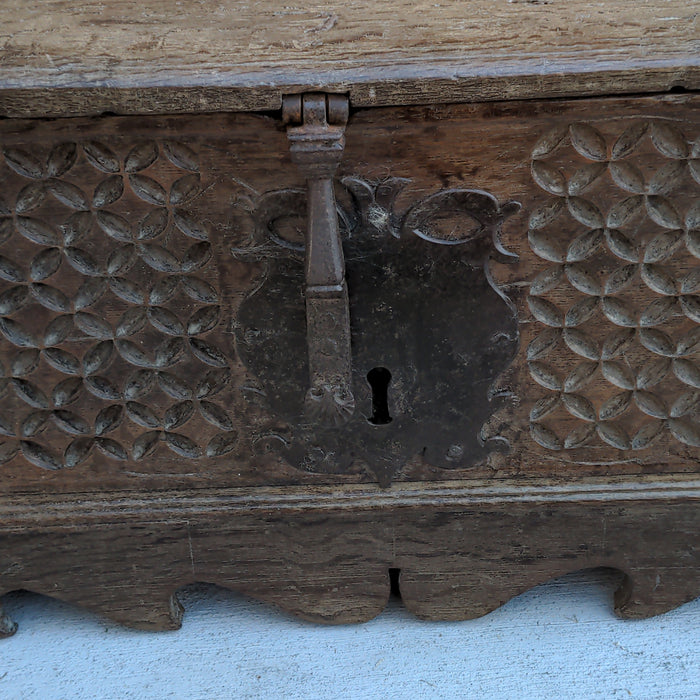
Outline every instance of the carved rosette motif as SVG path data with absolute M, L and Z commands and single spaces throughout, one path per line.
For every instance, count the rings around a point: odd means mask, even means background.
M 544 135 L 532 152 L 531 177 L 551 197 L 529 216 L 529 246 L 544 264 L 529 285 L 528 306 L 538 329 L 526 349 L 531 379 L 538 385 L 539 398 L 530 408 L 530 434 L 546 450 L 566 450 L 604 444 L 620 450 L 641 451 L 666 439 L 691 449 L 700 445 L 700 139 L 691 140 L 670 119 L 614 122 L 618 130 L 610 134 L 590 123 L 574 123 Z
M 44 155 L 19 148 L 5 148 L 0 173 L 4 183 L 0 205 L 0 348 L 3 360 L 0 461 L 4 463 L 19 455 L 40 468 L 53 470 L 80 465 L 95 449 L 111 461 L 139 461 L 159 449 L 189 459 L 227 454 L 237 441 L 231 415 L 215 396 L 230 380 L 230 359 L 209 337 L 224 321 L 207 225 L 190 210 L 202 191 L 197 154 L 185 143 L 144 141 L 120 155 L 112 145 L 93 141 L 81 143 L 60 143 Z

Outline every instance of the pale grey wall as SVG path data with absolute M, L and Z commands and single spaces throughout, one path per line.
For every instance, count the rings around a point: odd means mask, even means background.
M 156 634 L 130 631 L 56 601 L 24 593 L 6 596 L 6 608 L 21 626 L 16 637 L 0 642 L 0 699 L 7 700 L 94 698 L 124 699 L 199 698 L 479 698 L 700 698 L 700 599 L 669 614 L 645 621 L 625 622 L 614 617 L 610 603 L 616 580 L 614 573 L 597 571 L 569 575 L 528 592 L 483 619 L 461 623 L 427 623 L 416 620 L 394 600 L 381 616 L 366 625 L 327 627 L 303 623 L 269 607 L 212 587 L 200 586 L 186 588 L 181 597 L 187 610 L 182 631 Z

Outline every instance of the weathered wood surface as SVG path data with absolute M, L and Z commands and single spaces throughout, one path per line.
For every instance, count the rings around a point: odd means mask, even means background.
M 178 628 L 182 610 L 173 594 L 178 587 L 193 581 L 213 582 L 278 606 L 310 620 L 335 624 L 370 620 L 384 608 L 390 592 L 389 569 L 400 569 L 399 586 L 405 606 L 424 619 L 468 619 L 486 614 L 514 596 L 546 580 L 577 569 L 604 566 L 622 571 L 628 576 L 616 596 L 616 611 L 624 617 L 637 618 L 661 613 L 695 598 L 700 590 L 700 566 L 694 546 L 700 521 L 698 482 L 641 480 L 636 484 L 588 479 L 568 488 L 522 482 L 496 486 L 486 481 L 467 492 L 460 483 L 428 489 L 418 485 L 396 487 L 382 497 L 367 489 L 309 489 L 257 495 L 231 492 L 165 493 L 146 495 L 114 494 L 92 499 L 21 499 L 1 504 L 2 532 L 0 594 L 20 588 L 49 595 L 101 613 L 124 624 L 147 629 Z
M 367 106 L 548 97 L 660 92 L 676 87 L 700 89 L 700 42 L 697 26 L 698 3 L 681 0 L 608 1 L 556 0 L 541 3 L 500 0 L 437 3 L 357 0 L 340 4 L 305 1 L 283 6 L 274 0 L 249 3 L 217 0 L 175 6 L 164 0 L 118 0 L 109 4 L 68 0 L 14 2 L 5 0 L 0 5 L 2 40 L 0 80 L 0 115 L 23 116 L 227 111 L 279 109 L 283 93 L 314 89 L 349 93 L 354 106 Z
M 303 280 L 299 236 L 304 227 L 303 179 L 288 158 L 285 134 L 272 119 L 247 115 L 29 122 L 7 121 L 0 125 L 5 154 L 0 176 L 3 189 L 0 354 L 6 373 L 2 406 L 2 493 L 158 488 L 444 480 L 527 475 L 576 476 L 610 474 L 698 473 L 698 146 L 697 97 L 368 110 L 357 113 L 349 126 L 341 174 L 351 190 L 337 184 L 346 218 L 366 223 L 345 230 L 358 404 L 352 429 L 307 438 L 294 431 L 304 416 L 293 411 L 307 391 Z M 494 207 L 516 201 L 500 225 L 500 245 L 519 259 L 488 264 L 493 288 L 485 282 L 482 255 L 496 255 L 489 240 L 469 255 L 471 230 L 481 230 L 467 209 L 444 198 L 455 191 Z M 368 426 L 373 399 L 365 377 L 377 365 L 395 375 L 387 390 L 391 423 Z M 420 367 L 414 364 L 428 330 L 445 321 L 450 335 Z M 415 406 L 440 390 L 440 404 L 456 402 L 438 426 L 434 406 L 421 419 Z M 363 322 L 379 291 L 388 311 L 374 327 Z M 312 460 L 314 448 L 356 455 L 345 463 Z M 436 198 L 449 208 L 426 221 L 415 213 Z M 483 337 L 475 330 L 494 315 L 503 319 Z M 396 200 L 383 198 L 377 183 L 390 183 Z M 505 396 L 488 400 L 498 374 Z M 433 371 L 455 359 L 458 364 L 443 378 Z M 498 442 L 472 450 L 480 433 Z M 376 266 L 388 271 L 377 279 L 369 274 Z M 483 287 L 462 287 L 477 278 Z

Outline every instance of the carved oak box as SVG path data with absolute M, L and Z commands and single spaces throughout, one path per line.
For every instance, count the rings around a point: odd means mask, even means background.
M 320 23 L 311 5 L 294 26 L 278 25 L 263 2 L 255 20 L 271 23 L 260 34 L 289 53 L 272 65 L 223 64 L 211 18 L 189 18 L 201 65 L 191 73 L 177 53 L 156 57 L 101 30 L 65 75 L 40 63 L 17 28 L 17 53 L 2 73 L 0 139 L 0 593 L 24 587 L 92 608 L 132 626 L 162 629 L 179 625 L 176 588 L 193 581 L 211 581 L 278 604 L 310 619 L 332 622 L 364 621 L 383 609 L 393 577 L 407 606 L 422 618 L 461 619 L 483 614 L 530 586 L 570 570 L 605 565 L 627 573 L 615 607 L 627 617 L 654 614 L 690 600 L 700 592 L 697 532 L 700 521 L 700 130 L 696 36 L 656 37 L 657 58 L 631 51 L 619 67 L 604 58 L 643 31 L 617 26 L 625 10 L 613 2 L 597 55 L 591 46 L 564 62 L 550 45 L 552 67 L 530 60 L 519 37 L 469 50 L 438 31 L 457 9 L 427 15 L 437 57 L 423 61 L 415 45 L 399 58 L 380 42 L 330 71 L 304 32 L 338 34 L 339 46 L 368 21 L 347 10 Z M 227 25 L 227 38 L 258 52 L 241 18 Z M 165 37 L 176 21 L 160 16 L 147 31 Z M 47 56 L 60 65 L 66 49 L 44 37 Z M 494 30 L 515 17 L 511 8 L 494 14 Z M 543 8 L 527 8 L 522 22 L 541 22 Z M 601 25 L 588 19 L 581 27 L 592 38 Z M 555 16 L 571 22 L 579 2 Z M 299 34 L 301 49 L 278 38 Z M 71 14 L 76 33 L 89 30 Z M 171 77 L 153 79 L 156 65 Z M 647 8 L 645 28 L 658 18 Z

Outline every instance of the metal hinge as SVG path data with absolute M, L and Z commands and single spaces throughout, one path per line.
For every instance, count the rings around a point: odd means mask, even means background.
M 317 93 L 285 96 L 283 103 L 283 119 L 286 125 L 292 159 L 306 179 L 308 192 L 308 220 L 305 251 L 305 287 L 309 376 L 310 385 L 306 394 L 306 409 L 309 420 L 329 425 L 340 425 L 351 417 L 356 406 L 352 390 L 352 365 L 350 341 L 350 322 L 347 285 L 345 279 L 345 266 L 333 185 L 333 177 L 343 154 L 345 125 L 348 119 L 349 105 L 347 96 Z

